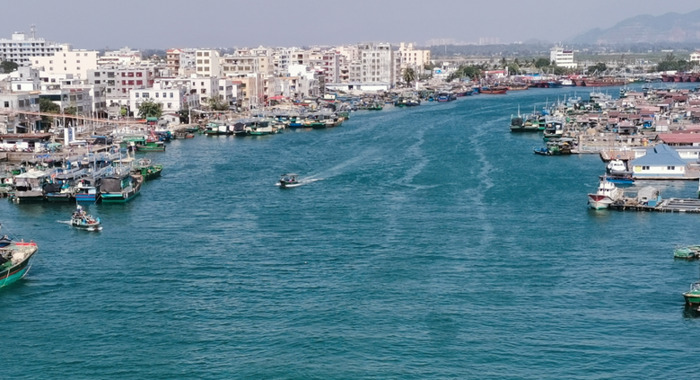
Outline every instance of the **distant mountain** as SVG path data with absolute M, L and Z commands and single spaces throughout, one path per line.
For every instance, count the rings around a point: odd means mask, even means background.
M 572 38 L 569 42 L 580 44 L 602 44 L 606 45 L 648 43 L 687 43 L 700 42 L 700 9 L 686 14 L 670 13 L 658 16 L 642 15 L 627 19 L 608 29 L 597 28 Z

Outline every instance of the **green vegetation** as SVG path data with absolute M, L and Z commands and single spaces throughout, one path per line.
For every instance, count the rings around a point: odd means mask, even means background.
M 686 71 L 690 71 L 695 65 L 694 63 L 687 61 L 683 59 L 676 59 L 673 53 L 668 53 L 661 62 L 660 61 L 656 68 L 656 71 L 679 71 L 683 72 Z
M 0 64 L 0 72 L 3 73 L 10 73 L 18 68 L 18 64 L 14 62 L 10 61 L 2 61 Z
M 487 69 L 482 65 L 461 65 L 456 71 L 448 76 L 447 81 L 450 82 L 456 79 L 464 79 L 477 80 L 482 77 L 483 71 Z
M 403 75 L 403 80 L 406 84 L 406 85 L 410 87 L 412 82 L 413 83 L 416 79 L 416 73 L 414 69 L 409 67 L 404 70 Z
M 151 100 L 146 100 L 140 104 L 139 108 L 139 112 L 138 114 L 140 118 L 144 119 L 150 117 L 160 118 L 162 115 L 162 104 L 155 102 Z

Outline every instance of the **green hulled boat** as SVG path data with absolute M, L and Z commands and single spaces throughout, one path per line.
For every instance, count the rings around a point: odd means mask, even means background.
M 692 260 L 700 258 L 700 245 L 690 245 L 688 246 L 684 246 L 674 249 L 674 258 Z
M 144 181 L 147 181 L 160 177 L 162 172 L 163 166 L 159 164 L 152 164 L 150 160 L 146 159 L 142 159 L 133 165 L 132 173 L 140 174 L 143 177 Z
M 19 280 L 25 276 L 31 267 L 30 261 L 33 255 L 38 251 L 37 243 L 20 241 L 21 242 L 11 242 L 10 244 L 0 248 L 0 288 L 7 286 Z

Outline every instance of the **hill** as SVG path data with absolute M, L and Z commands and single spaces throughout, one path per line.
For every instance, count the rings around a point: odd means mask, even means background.
M 608 45 L 649 43 L 653 44 L 664 43 L 700 43 L 700 9 L 686 14 L 670 13 L 658 16 L 642 15 L 627 19 L 608 29 L 597 28 L 571 38 L 569 42 L 575 44 L 597 44 Z

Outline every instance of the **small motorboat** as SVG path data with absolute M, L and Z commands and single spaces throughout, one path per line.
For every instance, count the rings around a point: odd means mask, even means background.
M 99 217 L 94 217 L 86 213 L 80 205 L 78 205 L 76 211 L 72 214 L 70 224 L 74 227 L 85 230 L 90 231 L 98 231 L 102 230 L 101 222 Z
M 690 245 L 678 247 L 674 249 L 674 258 L 689 260 L 694 260 L 700 258 L 700 245 Z
M 685 300 L 686 305 L 691 307 L 700 305 L 700 281 L 691 284 L 690 288 L 688 292 L 683 293 Z
M 289 188 L 301 186 L 303 183 L 298 179 L 297 174 L 291 173 L 287 173 L 281 175 L 278 183 L 276 184 L 281 188 Z

